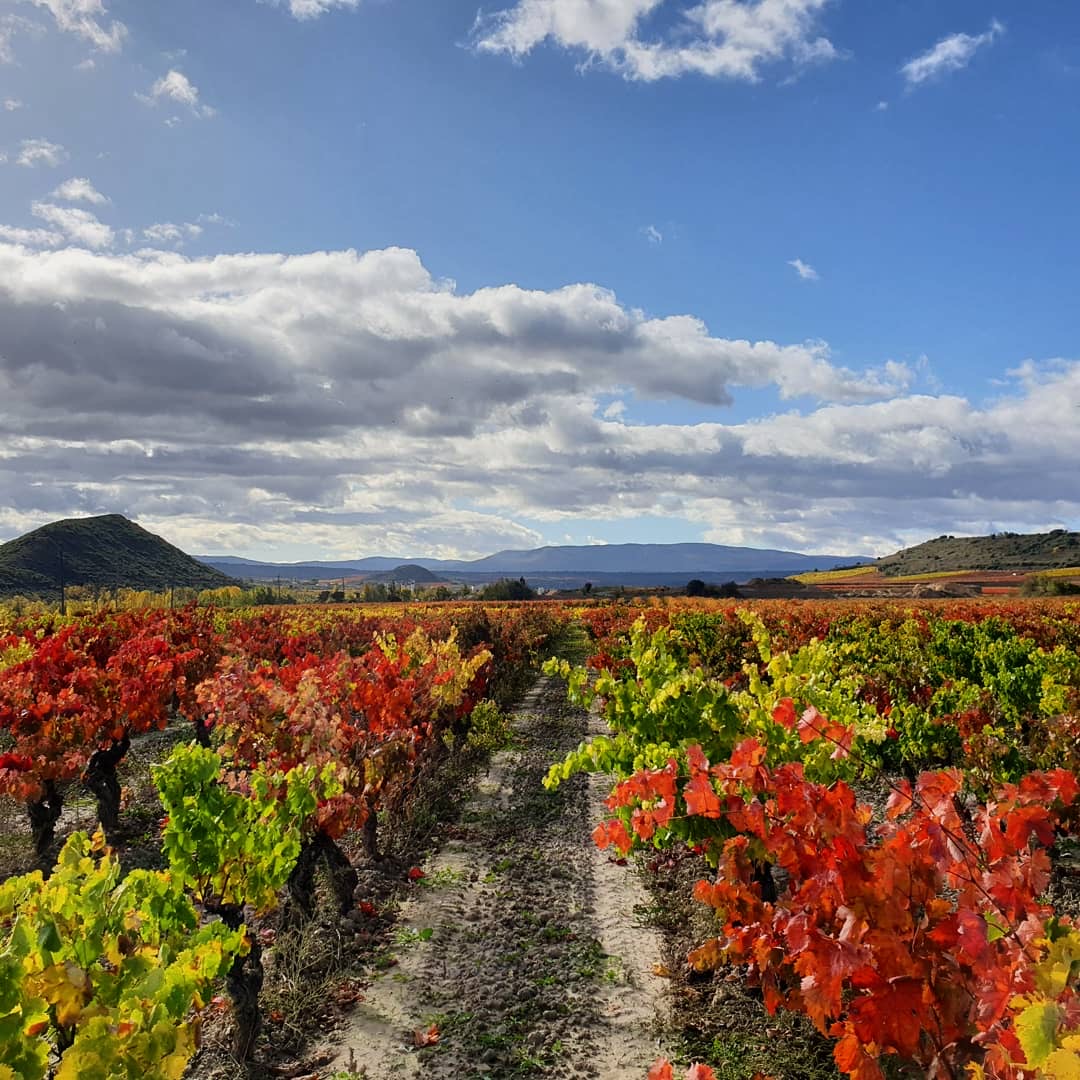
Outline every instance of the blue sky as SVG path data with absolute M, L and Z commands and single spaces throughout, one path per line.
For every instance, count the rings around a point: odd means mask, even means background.
M 1080 11 L 1074 3 L 788 0 L 497 0 L 482 7 L 453 0 L 322 0 L 143 3 L 114 0 L 0 0 L 0 482 L 0 538 L 66 514 L 124 511 L 189 549 L 281 558 L 375 553 L 468 555 L 543 542 L 705 540 L 838 552 L 882 552 L 944 532 L 1080 527 L 1077 186 L 1080 169 Z

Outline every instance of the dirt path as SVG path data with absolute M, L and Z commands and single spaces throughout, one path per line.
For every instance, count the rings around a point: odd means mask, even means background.
M 415 1076 L 457 1078 L 539 1075 L 604 1079 L 643 1078 L 657 1053 L 664 985 L 651 971 L 661 957 L 661 943 L 653 930 L 636 926 L 635 907 L 649 902 L 633 871 L 611 864 L 593 845 L 589 833 L 600 815 L 604 784 L 578 777 L 551 794 L 541 784 L 549 764 L 581 741 L 598 721 L 567 704 L 561 681 L 541 677 L 515 712 L 512 747 L 497 754 L 458 819 L 400 912 L 392 952 L 396 964 L 372 973 L 362 1001 L 345 1031 L 330 1070 L 351 1068 L 373 1080 Z M 434 1026 L 439 1032 L 438 1044 L 418 1050 L 414 1033 Z

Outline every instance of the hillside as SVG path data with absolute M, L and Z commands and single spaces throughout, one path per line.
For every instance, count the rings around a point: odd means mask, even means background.
M 214 588 L 233 583 L 222 571 L 206 566 L 154 534 L 118 514 L 63 520 L 48 524 L 0 546 L 0 596 L 35 595 L 54 598 L 58 595 L 61 567 L 66 585 L 85 585 L 103 588 L 127 587 L 137 589 L 162 590 L 172 587 Z
M 974 570 L 1033 571 L 1080 566 L 1080 533 L 1060 529 L 1040 534 L 1024 534 L 1004 533 L 975 537 L 942 536 L 880 559 L 875 565 L 882 575 L 887 577 Z
M 417 564 L 402 564 L 391 570 L 375 572 L 366 574 L 364 580 L 372 582 L 424 584 L 436 583 L 443 580 L 429 570 Z

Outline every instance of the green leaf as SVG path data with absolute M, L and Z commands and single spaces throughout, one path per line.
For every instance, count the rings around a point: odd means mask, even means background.
M 1029 1006 L 1018 1015 L 1015 1023 L 1017 1036 L 1029 1065 L 1033 1067 L 1040 1067 L 1055 1048 L 1057 1027 L 1059 1016 L 1058 1006 L 1053 1002 L 1038 1002 Z

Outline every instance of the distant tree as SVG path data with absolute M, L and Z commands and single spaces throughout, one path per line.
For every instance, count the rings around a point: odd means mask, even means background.
M 718 586 L 706 583 L 700 579 L 693 579 L 687 583 L 686 595 L 690 597 L 729 598 L 739 598 L 740 594 L 735 581 L 730 581 Z
M 480 594 L 480 598 L 484 600 L 511 600 L 515 601 L 535 599 L 536 595 L 535 591 L 528 584 L 523 576 L 517 580 L 509 579 L 501 579 L 484 587 Z
M 583 587 L 582 591 L 587 597 L 591 592 L 593 587 L 591 582 L 586 582 Z
M 1051 596 L 1074 595 L 1080 594 L 1080 585 L 1066 579 L 1056 578 L 1048 574 L 1036 574 L 1027 578 L 1021 589 L 1022 596 Z

